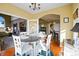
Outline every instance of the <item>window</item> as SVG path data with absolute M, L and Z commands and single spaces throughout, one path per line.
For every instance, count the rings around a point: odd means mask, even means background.
M 1 15 L 0 17 L 0 26 L 1 28 L 5 28 L 5 20 Z

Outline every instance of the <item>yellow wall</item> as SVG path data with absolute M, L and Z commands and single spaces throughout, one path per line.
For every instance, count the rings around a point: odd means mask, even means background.
M 24 18 L 28 19 L 32 18 L 32 15 L 29 13 L 21 9 L 14 6 L 9 3 L 10 4 L 6 3 L 0 3 L 0 13 L 2 11 L 8 13 L 18 16 L 24 17 Z

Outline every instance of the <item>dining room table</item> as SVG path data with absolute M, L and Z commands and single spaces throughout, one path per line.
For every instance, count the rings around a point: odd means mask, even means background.
M 33 43 L 33 56 L 36 56 L 36 52 L 35 48 L 37 41 L 38 41 L 42 38 L 41 37 L 35 36 L 30 36 L 27 38 L 25 38 L 20 41 L 23 42 L 28 42 L 26 43 L 30 42 L 28 43 Z

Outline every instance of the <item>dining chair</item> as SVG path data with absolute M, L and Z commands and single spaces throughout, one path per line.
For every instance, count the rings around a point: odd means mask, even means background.
M 51 38 L 52 34 L 49 34 L 47 38 L 47 42 L 45 43 L 43 43 L 40 39 L 40 44 L 42 48 L 41 51 L 40 55 L 48 56 L 49 53 L 50 55 L 50 48 Z
M 29 35 L 25 32 L 21 32 L 20 35 L 20 39 L 23 40 L 29 38 Z M 27 42 L 22 42 L 22 44 L 29 44 L 29 42 L 25 43 Z
M 20 38 L 23 39 L 29 38 L 29 35 L 25 32 L 21 32 L 20 34 Z
M 18 36 L 12 35 L 14 43 L 15 49 L 15 56 L 23 56 L 28 55 L 29 56 L 30 55 L 30 51 L 32 48 L 32 46 L 30 45 L 22 44 L 21 41 L 20 36 Z

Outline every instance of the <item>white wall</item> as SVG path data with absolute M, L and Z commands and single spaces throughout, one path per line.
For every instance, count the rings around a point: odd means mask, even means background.
M 56 31 L 60 31 L 60 25 L 61 24 L 57 23 L 55 24 L 54 25 L 54 30 Z
M 60 23 L 56 23 L 55 25 L 54 23 L 54 29 L 56 32 L 57 34 L 58 32 L 58 38 L 60 41 Z
M 13 21 L 19 18 L 17 17 L 12 16 L 11 19 L 11 21 Z
M 47 35 L 50 34 L 50 24 L 52 23 L 47 23 L 46 29 Z

